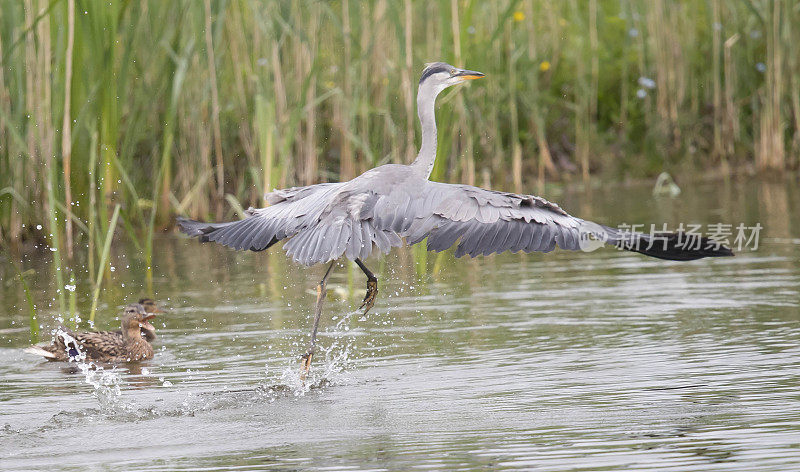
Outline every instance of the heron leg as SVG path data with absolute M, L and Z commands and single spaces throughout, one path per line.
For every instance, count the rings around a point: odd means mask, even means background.
M 304 380 L 309 371 L 313 355 L 314 355 L 316 344 L 316 338 L 322 310 L 322 305 L 326 295 L 326 284 L 329 276 L 336 261 L 332 261 L 328 267 L 322 279 L 316 287 L 317 293 L 317 299 L 315 307 L 315 315 L 312 328 L 310 344 L 306 352 L 302 357 L 302 366 L 301 379 Z
M 377 279 L 374 275 L 358 257 L 354 260 L 367 277 L 367 292 L 359 309 L 364 308 L 363 314 L 366 314 L 373 307 L 378 290 Z

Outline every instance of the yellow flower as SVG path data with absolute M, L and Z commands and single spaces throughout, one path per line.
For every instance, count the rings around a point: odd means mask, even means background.
M 567 20 L 563 18 L 559 18 L 558 23 L 561 27 L 563 27 L 567 25 Z
M 539 66 L 540 71 L 544 72 L 549 70 L 551 68 L 551 64 L 550 62 L 545 60 L 546 61 L 542 61 Z
M 517 22 L 520 22 L 524 20 L 525 18 L 525 14 L 521 11 L 515 11 L 513 14 L 513 20 Z

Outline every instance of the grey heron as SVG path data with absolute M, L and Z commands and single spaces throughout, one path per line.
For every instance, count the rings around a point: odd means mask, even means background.
M 619 245 L 624 249 L 667 260 L 692 260 L 705 257 L 734 255 L 731 250 L 706 238 L 697 239 L 696 244 L 688 245 L 682 233 L 628 233 L 571 216 L 557 205 L 537 196 L 489 190 L 467 185 L 442 183 L 429 180 L 436 156 L 437 132 L 435 117 L 435 99 L 444 89 L 471 79 L 484 77 L 483 73 L 457 68 L 440 61 L 424 67 L 418 86 L 417 107 L 422 133 L 421 147 L 415 160 L 410 165 L 388 164 L 374 168 L 347 182 L 327 183 L 276 190 L 267 195 L 268 207 L 247 210 L 247 218 L 232 222 L 208 223 L 179 218 L 178 225 L 183 232 L 204 242 L 213 241 L 237 250 L 262 251 L 283 240 L 286 254 L 299 263 L 308 266 L 321 263 L 330 263 L 317 288 L 317 298 L 309 348 L 303 356 L 303 370 L 307 374 L 316 346 L 316 338 L 327 281 L 335 262 L 343 257 L 354 261 L 367 276 L 367 292 L 359 309 L 371 310 L 377 294 L 377 279 L 363 262 L 375 249 L 386 254 L 394 247 L 416 244 L 427 238 L 427 250 L 442 251 L 458 243 L 455 257 L 483 255 L 507 251 L 548 252 L 557 246 L 565 250 L 585 249 L 588 240 Z

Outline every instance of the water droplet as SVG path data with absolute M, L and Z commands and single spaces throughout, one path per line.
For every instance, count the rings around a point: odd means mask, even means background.
M 655 89 L 656 87 L 656 82 L 653 80 L 649 78 L 641 76 L 637 81 L 640 86 L 649 89 Z

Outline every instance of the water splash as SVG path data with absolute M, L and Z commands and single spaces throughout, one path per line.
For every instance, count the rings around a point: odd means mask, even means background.
M 288 366 L 284 368 L 279 377 L 279 385 L 287 387 L 292 394 L 297 397 L 302 396 L 309 392 L 315 376 L 313 368 L 308 377 L 304 380 L 301 375 L 301 370 L 299 364 L 296 365 Z
M 77 367 L 84 376 L 84 382 L 94 388 L 93 395 L 98 401 L 100 405 L 100 411 L 107 415 L 113 415 L 121 413 L 130 413 L 136 411 L 137 407 L 132 403 L 122 398 L 122 392 L 121 388 L 122 378 L 120 374 L 116 371 L 116 367 L 112 367 L 110 371 L 91 362 L 77 362 Z
M 334 383 L 344 383 L 350 379 L 345 373 L 354 365 L 353 356 L 355 349 L 355 337 L 350 329 L 349 323 L 352 317 L 359 311 L 350 311 L 340 318 L 334 317 L 336 324 L 325 331 L 333 334 L 333 341 L 327 348 L 324 343 L 317 344 L 317 350 L 311 370 L 304 381 L 302 377 L 300 363 L 293 361 L 282 369 L 276 380 L 277 384 L 272 389 L 278 388 L 281 392 L 285 389 L 296 397 L 301 397 L 313 390 L 324 388 Z
M 181 393 L 167 401 L 172 405 L 158 407 L 141 403 L 125 397 L 123 393 L 125 384 L 123 373 L 113 366 L 109 369 L 91 362 L 79 362 L 75 364 L 78 372 L 83 374 L 85 383 L 93 387 L 92 395 L 99 402 L 99 408 L 83 410 L 76 412 L 61 412 L 53 417 L 53 424 L 61 426 L 69 423 L 69 418 L 76 417 L 102 417 L 109 420 L 125 422 L 152 419 L 162 417 L 194 416 L 197 412 L 206 409 L 206 403 L 202 401 L 191 391 Z M 168 381 L 159 381 L 162 386 L 173 385 Z M 145 368 L 141 372 L 147 376 L 153 375 Z M 167 400 L 161 397 L 161 401 Z
M 65 347 L 65 351 L 68 357 L 70 362 L 84 362 L 86 358 L 86 353 L 81 349 L 82 345 L 70 334 L 70 332 L 59 326 L 53 334 L 57 337 L 61 338 Z

